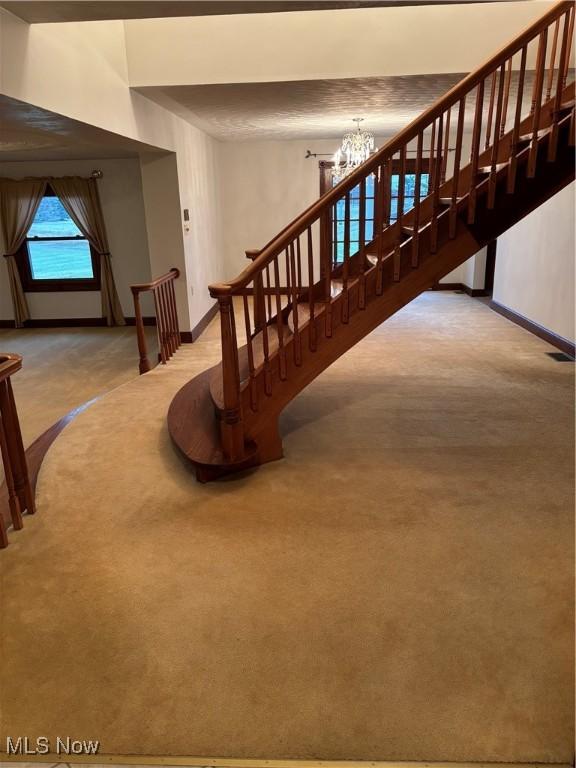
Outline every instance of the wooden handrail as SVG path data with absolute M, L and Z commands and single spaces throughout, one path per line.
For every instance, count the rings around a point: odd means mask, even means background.
M 147 283 L 136 284 L 130 285 L 133 296 L 135 311 L 135 320 L 139 353 L 139 370 L 140 374 L 150 371 L 152 366 L 148 357 L 147 345 L 140 303 L 140 293 L 151 291 L 153 295 L 155 306 L 157 334 L 159 346 L 159 360 L 163 365 L 170 359 L 181 343 L 174 285 L 174 281 L 180 277 L 180 271 L 176 268 L 171 268 L 167 273 Z
M 22 356 L 10 353 L 0 353 L 0 451 L 4 468 L 6 487 L 7 485 L 10 515 L 14 530 L 23 528 L 22 514 L 26 511 L 34 515 L 35 509 L 34 497 L 29 479 L 26 459 L 18 416 L 11 383 L 11 376 L 22 368 Z M 0 547 L 6 547 L 8 543 L 5 521 L 0 514 Z
M 181 272 L 176 268 L 171 268 L 167 273 L 147 283 L 135 284 L 131 285 L 130 287 L 133 294 L 152 290 L 161 285 L 172 280 L 179 278 Z
M 333 188 L 329 190 L 269 242 L 243 271 L 232 281 L 225 283 L 217 283 L 209 286 L 210 295 L 215 298 L 226 295 L 234 294 L 236 290 L 243 288 L 249 283 L 303 232 L 316 221 L 348 192 L 354 188 L 432 124 L 450 108 L 464 98 L 488 76 L 497 70 L 501 64 L 518 53 L 574 5 L 570 0 L 562 0 L 470 74 L 465 77 L 403 130 L 387 142 L 363 164 Z

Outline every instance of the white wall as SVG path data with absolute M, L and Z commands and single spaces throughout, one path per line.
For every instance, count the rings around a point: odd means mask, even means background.
M 104 217 L 107 229 L 117 290 L 125 316 L 133 316 L 134 312 L 130 284 L 149 281 L 151 274 L 145 223 L 142 184 L 138 159 L 96 160 L 74 161 L 12 162 L 0 162 L 0 175 L 13 178 L 28 176 L 58 176 L 75 175 L 88 176 L 93 169 L 101 169 L 104 175 L 98 182 Z M 67 292 L 63 293 L 27 293 L 32 318 L 37 319 L 88 317 L 101 317 L 101 305 L 100 292 Z M 12 306 L 8 287 L 6 266 L 4 262 L 0 266 L 0 320 L 12 319 Z M 151 314 L 151 306 L 145 306 L 144 310 Z
M 472 71 L 554 4 L 538 1 L 507 2 L 351 9 L 281 13 L 132 20 L 125 22 L 126 29 L 130 84 L 134 86 L 302 80 Z
M 326 153 L 331 156 L 338 147 L 339 141 L 330 140 L 306 140 L 221 143 L 219 155 L 222 184 L 222 203 L 224 227 L 223 246 L 227 279 L 235 277 L 247 264 L 244 252 L 248 249 L 261 249 L 273 237 L 319 197 L 319 161 L 331 157 L 305 158 L 307 148 L 314 153 Z M 475 256 L 446 277 L 440 282 L 458 282 L 474 287 L 482 287 L 473 283 Z M 376 145 L 382 146 L 386 137 L 377 137 Z
M 493 299 L 494 300 L 570 341 L 575 339 L 574 302 L 575 298 L 575 235 L 574 230 L 575 184 L 572 183 L 525 218 L 498 239 Z

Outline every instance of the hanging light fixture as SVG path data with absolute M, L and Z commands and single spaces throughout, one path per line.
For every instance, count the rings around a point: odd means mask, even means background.
M 343 138 L 341 146 L 333 156 L 332 176 L 335 184 L 340 181 L 351 173 L 360 165 L 364 162 L 376 151 L 374 135 L 360 128 L 360 124 L 364 118 L 354 118 L 353 120 L 357 125 L 356 130 L 346 133 Z

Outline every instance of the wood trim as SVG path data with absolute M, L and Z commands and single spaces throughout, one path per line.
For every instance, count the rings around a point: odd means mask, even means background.
M 436 291 L 454 291 L 463 290 L 463 286 L 462 283 L 448 283 L 450 282 L 443 283 L 439 282 L 432 286 L 429 290 Z
M 563 352 L 573 358 L 575 357 L 575 344 L 567 339 L 547 329 L 533 321 L 503 305 L 498 302 L 491 300 L 489 304 L 490 308 L 507 319 L 542 339 Z
M 39 328 L 94 327 L 109 327 L 105 318 L 97 317 L 89 318 L 66 318 L 32 319 L 25 321 L 24 328 Z M 15 324 L 13 320 L 0 320 L 0 329 L 11 329 L 15 328 Z M 151 326 L 156 326 L 156 318 L 153 316 L 143 317 L 144 325 Z M 131 326 L 135 326 L 135 317 L 125 317 L 126 325 Z
M 38 475 L 45 456 L 52 444 L 65 427 L 77 416 L 95 402 L 98 398 L 93 399 L 72 410 L 36 439 L 25 451 L 29 478 L 33 497 L 35 498 L 36 487 Z M 5 524 L 7 531 L 13 526 L 8 501 L 8 489 L 5 480 L 0 487 L 0 514 Z M 3 759 L 10 759 L 7 755 L 3 755 Z
M 437 283 L 429 290 L 438 291 L 461 291 L 472 297 L 479 297 L 488 295 L 484 289 L 473 289 L 463 283 L 453 282 L 455 283 Z
M 474 289 L 462 283 L 461 286 L 461 290 L 467 294 L 472 297 L 481 297 L 491 295 L 484 289 Z
M 212 306 L 205 314 L 194 328 L 189 332 L 182 332 L 181 334 L 183 342 L 190 343 L 197 341 L 210 323 L 218 314 L 218 302 L 214 302 Z M 188 338 L 184 338 L 185 333 Z

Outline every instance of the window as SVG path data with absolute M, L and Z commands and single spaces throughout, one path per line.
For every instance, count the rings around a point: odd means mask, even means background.
M 332 210 L 331 229 L 331 240 L 333 261 L 335 264 L 344 262 L 345 209 L 346 203 L 342 198 Z M 351 190 L 350 199 L 350 256 L 354 255 L 359 250 L 360 214 L 360 185 Z M 365 243 L 369 243 L 374 238 L 374 176 L 369 176 L 366 180 L 365 237 Z M 411 210 L 414 206 L 416 179 L 416 169 L 414 160 L 406 160 L 406 173 L 404 177 L 404 212 Z M 398 202 L 398 190 L 400 177 L 393 166 L 391 179 L 389 224 L 393 224 L 397 220 Z M 331 174 L 332 162 L 321 162 L 321 195 L 335 184 Z M 423 160 L 420 181 L 420 200 L 428 196 L 429 177 L 427 161 Z
M 99 290 L 100 286 L 98 263 L 98 257 L 87 240 L 67 213 L 59 198 L 49 189 L 40 204 L 32 225 L 18 254 L 17 258 L 24 290 L 29 292 L 40 291 L 58 291 Z

